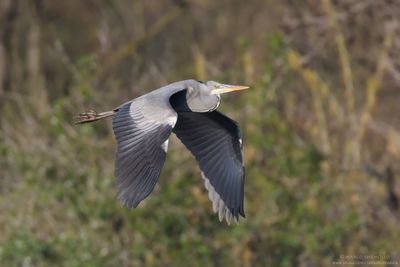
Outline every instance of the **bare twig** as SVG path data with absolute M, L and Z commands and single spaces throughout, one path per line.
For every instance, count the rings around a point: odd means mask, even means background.
M 330 0 L 322 0 L 323 6 L 328 14 L 331 26 L 332 26 L 335 32 L 335 40 L 339 55 L 340 62 L 343 76 L 344 83 L 346 90 L 347 110 L 350 114 L 354 114 L 354 87 L 353 76 L 351 67 L 349 54 L 345 43 L 345 39 L 343 34 L 337 22 L 336 16 L 337 16 L 333 6 Z
M 328 96 L 331 96 L 333 100 L 335 98 L 329 93 L 329 88 L 320 78 L 317 73 L 310 69 L 303 67 L 302 60 L 299 54 L 291 49 L 287 55 L 289 66 L 294 70 L 300 74 L 310 89 L 312 97 L 315 113 L 317 117 L 318 123 L 318 129 L 317 131 L 320 139 L 320 143 L 321 149 L 324 154 L 329 154 L 331 150 L 327 123 L 326 116 L 324 109 L 324 100 L 326 100 Z M 334 100 L 330 103 L 337 106 L 337 101 Z
M 384 74 L 388 53 L 392 44 L 394 36 L 394 27 L 388 27 L 388 30 L 385 36 L 384 42 L 380 57 L 379 57 L 375 73 L 367 82 L 367 86 L 366 90 L 367 96 L 366 102 L 362 111 L 354 142 L 355 146 L 355 158 L 359 163 L 361 151 L 360 147 L 364 136 L 366 131 L 366 127 L 371 117 L 371 112 L 375 105 L 378 90 L 381 88 L 381 82 Z

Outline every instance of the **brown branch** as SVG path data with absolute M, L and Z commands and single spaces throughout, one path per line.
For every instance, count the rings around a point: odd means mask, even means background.
M 364 167 L 364 171 L 369 175 L 377 178 L 381 181 L 385 183 L 385 186 L 387 194 L 387 203 L 389 207 L 393 212 L 397 212 L 399 210 L 400 206 L 400 197 L 397 193 L 395 189 L 396 187 L 396 182 L 395 175 L 391 167 L 387 166 L 383 172 L 378 170 L 373 166 L 370 164 L 366 164 Z

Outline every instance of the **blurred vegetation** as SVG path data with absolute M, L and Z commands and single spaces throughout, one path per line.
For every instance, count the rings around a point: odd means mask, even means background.
M 399 208 L 400 186 L 398 181 L 400 150 L 399 90 L 400 80 L 400 6 L 398 1 L 332 0 L 274 1 L 270 0 L 228 1 L 194 0 L 156 1 L 102 0 L 96 1 L 0 0 L 0 266 L 329 266 L 342 255 L 385 255 L 394 260 L 400 261 Z M 166 163 L 154 193 L 135 210 L 123 209 L 115 197 L 113 167 L 115 144 L 110 123 L 105 121 L 91 125 L 73 126 L 71 117 L 76 113 L 92 108 L 98 111 L 111 109 L 123 102 L 171 82 L 190 78 L 194 78 L 252 85 L 252 90 L 224 97 L 221 109 L 240 123 L 244 133 L 244 150 L 246 167 L 245 204 L 247 218 L 231 226 L 220 223 L 213 213 L 194 159 L 174 136 L 171 141 Z

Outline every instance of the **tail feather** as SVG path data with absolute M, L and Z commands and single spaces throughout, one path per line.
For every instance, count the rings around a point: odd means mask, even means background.
M 83 113 L 79 113 L 75 116 L 74 117 L 74 123 L 76 124 L 80 124 L 93 122 L 104 118 L 112 116 L 116 114 L 117 110 L 108 111 L 99 113 L 93 110 L 89 110 L 89 111 Z

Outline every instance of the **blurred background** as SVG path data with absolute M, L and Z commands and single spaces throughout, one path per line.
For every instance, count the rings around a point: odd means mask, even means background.
M 327 266 L 344 256 L 377 255 L 400 261 L 400 25 L 400 3 L 396 0 L 250 0 L 246 1 L 178 0 L 155 1 L 109 0 L 0 0 L 0 266 Z M 244 153 L 246 169 L 245 196 L 246 219 L 228 227 L 213 214 L 196 162 L 174 135 L 171 139 L 167 160 L 155 191 L 135 210 L 123 209 L 115 196 L 113 167 L 115 147 L 110 120 L 77 127 L 72 124 L 72 115 L 90 109 L 104 111 L 168 83 L 189 78 L 250 85 L 251 89 L 244 92 L 223 96 L 221 110 L 239 122 L 244 134 Z

